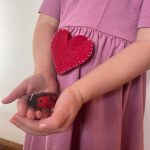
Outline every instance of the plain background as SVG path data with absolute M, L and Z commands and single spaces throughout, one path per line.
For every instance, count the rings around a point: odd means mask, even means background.
M 27 1 L 21 0 L 0 0 L 0 99 L 5 96 L 25 78 L 32 74 L 33 69 L 32 50 L 32 38 L 37 17 L 38 17 L 38 11 L 40 4 L 42 0 L 25 0 Z M 20 143 L 23 143 L 24 137 L 24 133 L 11 124 L 9 120 L 16 110 L 16 104 L 15 102 L 9 105 L 0 105 L 0 137 Z M 150 72 L 148 72 L 147 83 L 147 95 L 146 102 L 145 125 L 145 150 L 149 150 L 150 145 L 149 141 L 150 135 L 150 129 L 149 131 L 150 122 Z

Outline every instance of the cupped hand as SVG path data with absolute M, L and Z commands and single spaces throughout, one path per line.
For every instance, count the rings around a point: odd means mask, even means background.
M 16 88 L 11 91 L 9 95 L 2 100 L 2 103 L 7 104 L 12 102 L 18 99 L 17 105 L 18 107 L 18 112 L 17 114 L 23 117 L 27 117 L 29 119 L 40 119 L 44 117 L 44 118 L 49 116 L 51 112 L 47 109 L 44 109 L 40 111 L 36 111 L 32 108 L 27 106 L 27 100 L 32 93 L 49 92 L 53 93 L 57 93 L 57 84 L 56 80 L 54 80 L 50 79 L 47 75 L 42 73 L 37 73 L 39 74 L 35 74 L 22 81 Z
M 84 103 L 83 102 L 82 96 L 81 96 L 79 91 L 77 89 L 71 88 L 67 88 L 59 96 L 54 108 L 52 115 L 47 118 L 43 118 L 40 120 L 32 120 L 25 117 L 20 117 L 20 115 L 16 114 L 14 115 L 10 121 L 16 126 L 26 132 L 35 135 L 47 135 L 54 134 L 58 133 L 63 132 L 69 128 L 73 122 L 77 114 Z

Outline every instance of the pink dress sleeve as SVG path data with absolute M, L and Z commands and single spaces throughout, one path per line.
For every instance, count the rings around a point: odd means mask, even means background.
M 143 2 L 140 13 L 138 25 L 138 28 L 146 27 L 150 27 L 150 0 L 143 0 Z
M 43 0 L 43 1 L 39 10 L 39 13 L 43 13 L 55 18 L 55 19 L 59 20 L 60 16 L 61 1 L 62 0 Z

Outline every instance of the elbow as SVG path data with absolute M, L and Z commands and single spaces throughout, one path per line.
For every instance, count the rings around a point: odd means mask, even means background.
M 145 57 L 146 69 L 149 70 L 150 68 L 150 40 L 141 40 L 137 41 L 134 43 L 138 45 L 136 46 L 138 46 L 140 51 L 141 51 L 141 55 L 145 54 L 144 55 Z

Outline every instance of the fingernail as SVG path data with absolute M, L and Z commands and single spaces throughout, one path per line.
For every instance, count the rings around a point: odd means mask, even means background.
M 47 125 L 45 124 L 40 124 L 39 126 L 39 130 L 45 130 L 47 127 Z

